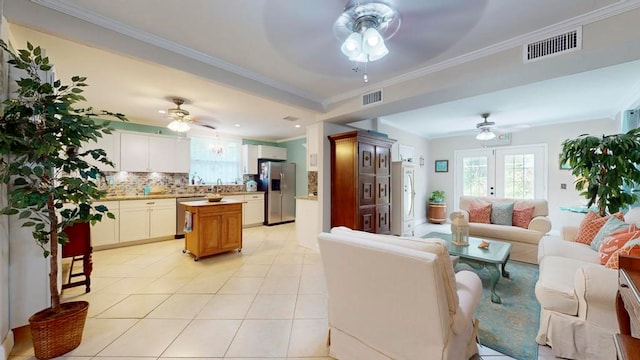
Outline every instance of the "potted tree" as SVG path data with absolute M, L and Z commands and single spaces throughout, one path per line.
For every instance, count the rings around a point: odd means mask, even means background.
M 605 135 L 598 137 L 584 134 L 574 139 L 567 139 L 562 144 L 561 164 L 569 164 L 574 176 L 576 176 L 575 187 L 588 201 L 587 206 L 590 207 L 596 205 L 600 216 L 616 212 L 638 201 L 637 192 L 634 188 L 640 181 L 640 129 L 633 129 L 623 134 Z
M 52 68 L 48 58 L 42 55 L 42 49 L 29 43 L 26 49 L 13 52 L 6 43 L 0 40 L 0 47 L 8 53 L 10 66 L 22 71 L 24 76 L 17 81 L 16 97 L 5 101 L 0 123 L 0 181 L 8 185 L 7 204 L 0 212 L 5 215 L 17 216 L 23 227 L 31 229 L 36 244 L 42 248 L 44 257 L 50 257 L 49 289 L 51 294 L 51 307 L 38 312 L 29 318 L 36 358 L 49 359 L 66 353 L 79 345 L 89 304 L 85 301 L 61 303 L 58 282 L 58 245 L 67 242 L 64 227 L 79 222 L 99 222 L 103 216 L 114 217 L 105 206 L 94 206 L 91 202 L 104 196 L 105 192 L 98 188 L 100 170 L 85 161 L 89 157 L 105 164 L 112 164 L 103 149 L 81 150 L 82 144 L 112 132 L 107 123 L 93 122 L 91 109 L 75 109 L 74 104 L 85 100 L 82 94 L 86 78 L 73 76 L 71 85 L 64 85 L 58 80 L 47 82 L 43 78 Z M 125 120 L 122 114 L 106 112 L 101 113 Z
M 436 223 L 441 224 L 446 221 L 446 209 L 445 196 L 445 192 L 441 190 L 437 190 L 432 192 L 429 198 L 428 215 L 428 221 L 431 223 Z

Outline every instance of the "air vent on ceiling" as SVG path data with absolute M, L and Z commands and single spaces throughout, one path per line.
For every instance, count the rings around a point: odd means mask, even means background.
M 380 102 L 384 101 L 383 100 L 382 94 L 382 90 L 379 90 L 366 94 L 362 96 L 362 106 L 365 106 Z
M 524 62 L 530 62 L 539 60 L 547 57 L 559 55 L 568 52 L 581 49 L 582 35 L 582 27 L 554 36 L 541 40 L 525 44 L 523 49 L 524 53 Z
M 284 119 L 282 120 L 291 121 L 291 122 L 296 121 L 300 119 L 298 117 L 290 116 L 286 116 L 282 118 Z

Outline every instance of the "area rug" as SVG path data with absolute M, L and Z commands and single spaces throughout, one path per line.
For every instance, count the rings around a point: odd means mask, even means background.
M 534 289 L 538 276 L 538 266 L 519 262 L 509 261 L 506 268 L 510 274 L 510 278 L 501 277 L 496 287 L 496 292 L 501 298 L 502 304 L 491 303 L 490 276 L 487 270 L 477 271 L 472 269 L 467 265 L 461 263 L 457 265 L 456 270 L 471 270 L 479 275 L 483 283 L 483 290 L 482 299 L 476 311 L 476 316 L 479 320 L 479 339 L 482 345 L 519 360 L 536 360 L 538 355 L 538 344 L 534 341 L 539 325 L 539 318 L 540 306 L 535 296 Z

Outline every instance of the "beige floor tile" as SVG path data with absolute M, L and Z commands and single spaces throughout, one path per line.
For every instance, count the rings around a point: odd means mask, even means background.
M 83 339 L 79 347 L 68 353 L 69 356 L 95 356 L 106 347 L 130 328 L 136 324 L 139 320 L 135 319 L 96 319 L 88 318 L 85 324 L 83 335 Z
M 218 294 L 257 294 L 263 282 L 263 278 L 253 278 L 231 277 L 226 283 L 218 292 Z
M 147 285 L 139 289 L 136 293 L 141 294 L 172 294 L 176 292 L 185 285 L 193 279 L 189 278 L 167 277 L 163 277 L 149 282 L 147 279 Z
M 88 311 L 88 317 L 94 317 L 117 304 L 127 298 L 129 295 L 125 294 L 121 294 L 98 292 L 91 292 L 88 296 L 82 297 L 90 303 Z
M 236 271 L 233 276 L 236 277 L 265 277 L 271 266 L 272 265 L 254 264 L 246 264 Z
M 97 318 L 143 318 L 169 297 L 169 295 L 163 294 L 142 294 L 138 295 L 131 295 L 98 315 Z
M 106 356 L 119 356 L 131 358 L 139 356 L 160 356 L 171 343 L 183 330 L 188 324 L 190 320 L 160 319 L 143 319 L 108 346 L 98 354 L 99 357 Z
M 209 294 L 213 294 L 217 293 L 228 280 L 229 278 L 225 276 L 205 276 L 201 275 L 193 279 L 190 279 L 186 284 L 177 291 L 179 293 L 188 293 Z
M 267 277 L 300 277 L 302 269 L 302 264 L 278 264 L 274 263 L 271 267 L 270 271 L 268 272 Z
M 297 294 L 300 281 L 298 277 L 266 277 L 259 291 L 260 294 Z
M 92 276 L 101 277 L 125 277 L 130 276 L 135 273 L 140 271 L 144 268 L 142 265 L 120 264 L 101 264 L 94 261 L 94 267 L 92 271 Z
M 297 300 L 294 316 L 297 319 L 327 319 L 327 296 L 322 294 L 299 294 Z
M 193 319 L 211 299 L 213 295 L 187 294 L 173 294 L 146 316 L 149 318 L 182 319 Z
M 302 276 L 300 281 L 299 294 L 326 294 L 327 292 L 326 285 L 326 281 L 324 276 Z
M 303 264 L 304 262 L 304 253 L 282 253 L 276 257 L 273 264 L 276 265 L 292 265 Z
M 258 294 L 255 299 L 246 316 L 247 319 L 291 319 L 293 318 L 296 301 L 296 295 L 282 295 Z
M 197 315 L 196 319 L 244 319 L 256 295 L 250 294 L 252 295 L 214 295 L 212 299 L 207 303 Z
M 292 322 L 291 320 L 244 320 L 225 357 L 286 357 L 289 338 Z
M 105 287 L 101 291 L 100 289 L 101 293 L 131 294 L 133 294 L 137 292 L 143 288 L 149 285 L 150 281 L 144 278 L 138 278 L 126 277 Z
M 328 334 L 328 323 L 326 319 L 296 319 L 293 323 L 292 333 L 288 351 L 288 357 L 328 356 L 327 338 Z
M 273 264 L 274 261 L 276 257 L 276 254 L 266 255 L 259 254 L 261 255 L 257 255 L 249 256 L 246 261 L 246 264 L 256 264 L 269 265 Z
M 242 322 L 241 320 L 194 320 L 185 329 L 173 342 L 163 354 L 163 357 L 223 357 L 226 352 Z

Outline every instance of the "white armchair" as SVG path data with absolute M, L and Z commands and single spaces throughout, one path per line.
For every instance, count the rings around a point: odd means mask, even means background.
M 329 233 L 319 234 L 319 246 L 327 282 L 330 332 L 330 355 L 338 359 L 467 359 L 478 351 L 475 341 L 477 326 L 473 315 L 481 298 L 482 286 L 480 279 L 475 273 L 467 271 L 454 272 L 446 245 L 441 239 L 400 238 L 366 233 L 345 228 L 335 228 Z

